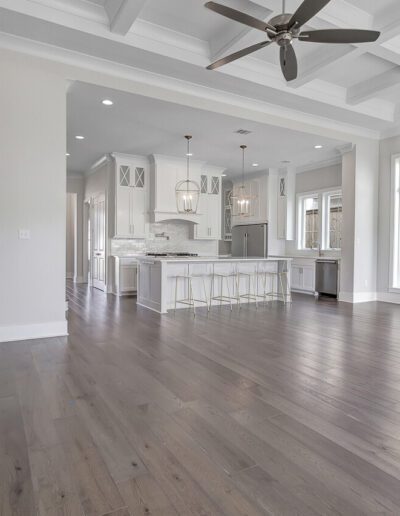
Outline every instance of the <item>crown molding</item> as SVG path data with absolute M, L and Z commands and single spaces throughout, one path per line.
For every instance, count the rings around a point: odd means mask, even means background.
M 342 159 L 341 156 L 340 156 L 329 159 L 323 160 L 306 165 L 296 167 L 296 174 L 299 174 L 310 171 L 317 170 L 325 168 L 336 165 L 340 165 L 342 163 Z

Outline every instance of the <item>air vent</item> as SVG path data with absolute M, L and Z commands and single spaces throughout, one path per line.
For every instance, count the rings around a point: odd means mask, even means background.
M 252 131 L 247 130 L 243 129 L 240 129 L 234 132 L 237 134 L 243 135 L 247 135 L 251 133 Z

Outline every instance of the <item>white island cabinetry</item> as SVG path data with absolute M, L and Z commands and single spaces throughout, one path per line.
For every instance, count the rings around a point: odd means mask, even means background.
M 237 271 L 244 273 L 239 283 L 239 289 L 242 296 L 248 294 L 248 277 L 261 270 L 275 273 L 288 270 L 290 283 L 290 258 L 221 258 L 215 257 L 177 258 L 162 258 L 138 257 L 139 268 L 138 273 L 138 285 L 137 304 L 144 307 L 160 313 L 167 313 L 169 309 L 174 309 L 175 291 L 177 285 L 177 299 L 188 298 L 188 284 L 184 277 L 193 275 L 194 298 L 204 299 L 207 292 L 208 301 L 211 297 L 213 273 L 231 273 Z M 280 286 L 276 275 L 272 275 L 275 293 L 280 293 Z M 219 282 L 215 280 L 215 295 L 219 290 Z M 262 276 L 259 276 L 259 284 L 261 289 L 263 284 Z M 221 304 L 221 301 L 214 300 L 211 304 Z M 186 305 L 179 304 L 176 308 L 184 308 Z M 242 298 L 242 303 L 247 303 L 248 299 Z M 223 300 L 224 305 L 230 302 Z M 177 284 L 176 276 L 180 277 Z M 228 293 L 224 288 L 224 295 Z M 234 276 L 230 279 L 235 282 Z

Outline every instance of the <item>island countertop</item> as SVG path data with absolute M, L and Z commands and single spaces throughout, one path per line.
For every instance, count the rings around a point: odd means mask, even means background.
M 193 257 L 195 256 L 184 257 L 162 256 L 149 256 L 144 255 L 135 257 L 139 262 L 144 261 L 175 263 L 204 263 L 243 262 L 267 262 L 292 261 L 292 257 L 269 257 L 265 258 L 259 257 L 247 257 L 205 256 L 201 256 Z

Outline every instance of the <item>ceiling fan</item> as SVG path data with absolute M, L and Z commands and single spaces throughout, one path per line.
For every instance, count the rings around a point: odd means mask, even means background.
M 287 82 L 296 79 L 298 67 L 296 55 L 292 44 L 294 39 L 307 42 L 318 43 L 360 43 L 376 41 L 381 33 L 377 31 L 352 29 L 333 29 L 301 31 L 301 27 L 319 12 L 331 0 L 304 0 L 294 14 L 285 13 L 285 0 L 283 0 L 282 13 L 267 22 L 258 19 L 237 10 L 209 0 L 204 6 L 211 10 L 226 17 L 262 31 L 267 35 L 268 39 L 227 56 L 211 64 L 206 68 L 212 70 L 252 53 L 275 42 L 280 46 L 280 63 L 283 74 Z

